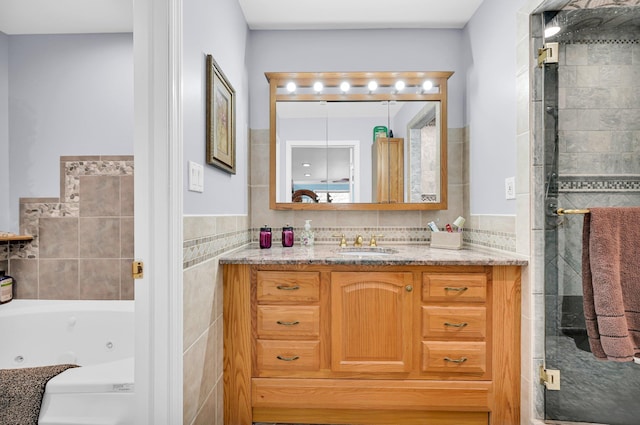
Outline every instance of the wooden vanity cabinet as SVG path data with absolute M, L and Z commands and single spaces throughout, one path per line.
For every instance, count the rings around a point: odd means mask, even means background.
M 224 264 L 224 416 L 226 425 L 249 425 L 255 422 L 322 424 L 475 425 L 519 425 L 520 381 L 520 268 L 516 266 L 402 266 L 328 265 L 260 265 Z

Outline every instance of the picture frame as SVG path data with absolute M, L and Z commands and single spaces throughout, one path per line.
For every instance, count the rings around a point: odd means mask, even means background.
M 212 55 L 206 55 L 206 62 L 206 162 L 231 174 L 236 174 L 236 144 L 235 121 L 235 91 L 214 59 Z

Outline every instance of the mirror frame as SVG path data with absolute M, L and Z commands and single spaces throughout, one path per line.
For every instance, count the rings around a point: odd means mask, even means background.
M 270 95 L 270 114 L 269 207 L 274 210 L 446 210 L 448 205 L 447 186 L 447 82 L 453 72 L 445 71 L 410 72 L 266 72 L 265 75 L 269 83 Z M 436 203 L 302 203 L 297 202 L 285 203 L 276 201 L 276 102 L 297 101 L 385 101 L 383 100 L 410 101 L 439 101 L 441 109 L 440 136 L 440 202 Z M 289 82 L 294 82 L 298 88 L 310 88 L 317 81 L 321 81 L 325 87 L 339 87 L 340 83 L 346 80 L 354 87 L 366 87 L 369 81 L 376 80 L 379 87 L 392 87 L 399 78 L 409 86 L 420 86 L 424 80 L 431 80 L 439 89 L 437 93 L 368 93 L 352 94 L 338 93 L 312 94 L 278 93 L 278 89 L 284 89 Z

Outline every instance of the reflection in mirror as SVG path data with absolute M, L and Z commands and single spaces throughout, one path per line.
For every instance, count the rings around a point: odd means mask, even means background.
M 446 209 L 446 81 L 452 73 L 438 73 L 433 88 L 424 89 L 421 85 L 427 73 L 402 73 L 406 81 L 413 84 L 420 80 L 420 87 L 409 86 L 402 95 L 396 88 L 389 92 L 390 83 L 382 78 L 390 73 L 366 73 L 367 78 L 378 78 L 383 84 L 378 93 L 362 93 L 363 78 L 359 84 L 352 78 L 352 86 L 361 92 L 350 95 L 332 90 L 332 81 L 325 79 L 325 93 L 309 93 L 316 77 L 328 75 L 344 77 L 352 74 L 310 74 L 281 74 L 269 73 L 268 77 L 271 84 L 271 208 L 279 209 Z M 296 81 L 298 92 L 284 93 L 284 87 L 290 81 Z M 412 80 L 405 77 L 420 74 Z

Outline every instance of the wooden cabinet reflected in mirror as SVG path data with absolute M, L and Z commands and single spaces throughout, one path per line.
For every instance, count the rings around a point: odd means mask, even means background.
M 278 210 L 441 210 L 447 208 L 447 81 L 453 72 L 356 72 L 352 73 L 265 73 L 270 86 L 270 208 Z

